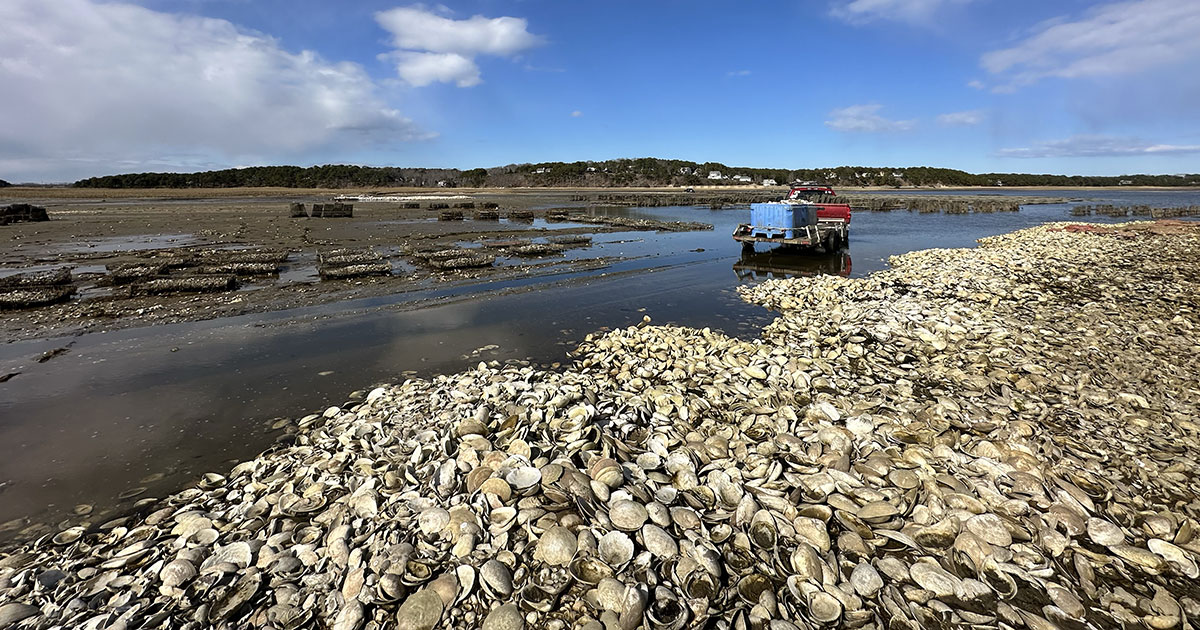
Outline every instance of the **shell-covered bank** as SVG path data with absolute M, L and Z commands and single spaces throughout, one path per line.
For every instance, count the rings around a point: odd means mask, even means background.
M 742 290 L 745 299 L 781 313 L 756 341 L 740 340 L 710 331 L 644 324 L 588 338 L 564 372 L 488 363 L 457 374 L 377 388 L 359 404 L 306 417 L 298 439 L 166 499 L 146 501 L 133 517 L 67 529 L 0 555 L 0 628 L 488 628 L 770 628 L 1187 628 L 1200 613 L 1200 464 L 1199 225 L 1159 222 L 1103 228 L 1059 223 L 983 240 L 977 249 L 920 251 L 894 258 L 891 269 L 860 279 L 830 277 L 773 281 Z

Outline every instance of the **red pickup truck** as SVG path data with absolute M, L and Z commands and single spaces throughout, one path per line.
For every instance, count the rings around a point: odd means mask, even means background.
M 817 214 L 818 220 L 829 219 L 840 220 L 847 224 L 851 223 L 851 209 L 849 203 L 831 203 L 825 200 L 829 197 L 836 197 L 836 193 L 829 186 L 796 186 L 789 191 L 787 199 L 792 200 L 806 200 L 818 205 Z

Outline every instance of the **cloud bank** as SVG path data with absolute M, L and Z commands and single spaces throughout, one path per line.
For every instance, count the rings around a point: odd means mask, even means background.
M 1119 157 L 1165 155 L 1179 155 L 1200 153 L 1200 145 L 1173 145 L 1153 143 L 1137 138 L 1118 137 L 1101 135 L 1077 135 L 1065 139 L 1038 143 L 1031 147 L 1002 149 L 996 152 L 999 157 L 1034 158 L 1093 157 Z
M 0 3 L 0 21 L 6 33 L 0 40 L 0 80 L 5 96 L 0 99 L 0 168 L 7 180 L 62 180 L 100 173 L 146 169 L 171 170 L 283 159 L 338 145 L 400 142 L 430 137 L 383 100 L 372 80 L 358 64 L 326 61 L 313 52 L 288 52 L 269 36 L 244 30 L 225 20 L 168 14 L 125 3 L 84 0 L 5 0 Z
M 529 33 L 526 19 L 511 17 L 488 18 L 477 15 L 465 20 L 453 20 L 419 5 L 410 7 L 400 7 L 377 13 L 374 17 L 380 26 L 392 34 L 392 43 L 396 50 L 384 56 L 396 64 L 397 73 L 405 82 L 418 87 L 438 82 L 453 83 L 459 87 L 469 87 L 482 83 L 481 73 L 474 59 L 480 54 L 512 58 L 524 51 L 544 43 L 542 37 Z
M 877 114 L 883 106 L 878 104 L 863 104 L 833 110 L 824 124 L 833 130 L 845 132 L 864 132 L 869 133 L 903 131 L 915 128 L 916 120 L 889 120 Z
M 1084 17 L 1074 20 L 1062 19 L 1046 22 L 1014 46 L 985 53 L 980 60 L 983 68 L 1005 81 L 996 91 L 1010 91 L 1052 77 L 1069 79 L 1130 74 L 1194 60 L 1200 52 L 1200 2 L 1175 0 L 1133 0 L 1102 5 L 1093 9 Z

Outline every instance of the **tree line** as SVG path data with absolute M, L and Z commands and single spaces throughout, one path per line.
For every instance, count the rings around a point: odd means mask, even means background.
M 1163 186 L 1200 186 L 1200 174 L 1166 175 L 1076 176 L 1045 174 L 1001 173 L 974 174 L 954 169 L 923 167 L 880 167 L 848 166 L 814 169 L 782 169 L 733 167 L 717 162 L 697 162 L 651 158 L 598 161 L 548 162 L 466 170 L 394 167 L 370 167 L 349 165 L 297 166 L 266 166 L 188 173 L 136 173 L 87 178 L 72 184 L 81 188 L 211 188 L 250 187 L 321 188 L 402 187 L 614 187 L 655 186 L 744 185 L 746 177 L 755 185 L 770 179 L 782 186 L 794 182 L 810 182 L 838 186 L 928 187 L 947 186 Z

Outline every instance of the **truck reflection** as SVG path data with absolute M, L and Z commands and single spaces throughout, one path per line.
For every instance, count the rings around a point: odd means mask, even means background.
M 852 263 L 849 251 L 844 249 L 829 254 L 791 250 L 784 248 L 774 248 L 765 252 L 744 252 L 741 257 L 733 266 L 733 270 L 740 282 L 755 282 L 774 278 L 807 277 L 824 274 L 848 277 L 851 273 Z

